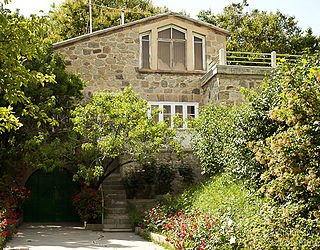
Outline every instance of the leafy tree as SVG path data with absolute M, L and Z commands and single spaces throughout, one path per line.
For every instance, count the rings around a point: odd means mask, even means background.
M 147 0 L 92 0 L 92 21 L 93 31 L 99 30 L 114 26 L 119 25 L 119 20 L 121 16 L 119 9 L 125 9 L 125 23 L 130 22 L 144 18 L 154 14 L 162 13 L 165 10 L 152 5 L 151 1 Z M 67 0 L 58 7 L 54 6 L 49 16 L 50 16 L 51 32 L 49 36 L 55 41 L 59 41 L 67 39 L 88 33 L 89 33 L 89 0 Z
M 20 121 L 16 111 L 16 104 L 23 104 L 23 109 L 20 115 L 23 116 L 37 117 L 40 122 L 44 122 L 53 123 L 53 120 L 38 106 L 31 101 L 24 93 L 24 89 L 34 84 L 44 85 L 46 83 L 53 83 L 55 76 L 27 69 L 25 65 L 26 61 L 37 57 L 39 52 L 38 48 L 42 46 L 41 40 L 44 35 L 43 27 L 45 19 L 34 16 L 27 18 L 20 17 L 15 14 L 11 15 L 9 10 L 5 9 L 4 5 L 0 2 L 0 135 L 6 131 L 16 130 L 23 125 Z
M 320 54 L 318 53 L 312 56 L 306 56 L 294 64 L 282 64 L 276 71 L 272 81 L 283 88 L 278 94 L 279 102 L 268 110 L 269 115 L 272 120 L 286 125 L 279 126 L 273 134 L 265 139 L 251 142 L 250 145 L 253 149 L 259 162 L 266 166 L 266 171 L 261 177 L 264 183 L 260 190 L 266 197 L 265 209 L 258 236 L 270 244 L 286 243 L 289 238 L 292 246 L 305 247 L 314 247 L 320 243 L 319 219 L 320 215 L 320 143 L 319 133 L 320 125 L 319 121 L 320 105 L 320 70 L 319 66 Z M 280 235 L 276 239 L 270 232 Z M 270 231 L 265 234 L 265 228 Z M 305 236 L 311 236 L 307 241 Z
M 87 183 L 99 178 L 94 184 L 98 186 L 118 167 L 134 162 L 145 163 L 152 160 L 161 150 L 181 150 L 179 144 L 175 138 L 175 131 L 165 122 L 157 122 L 151 118 L 157 114 L 157 111 L 151 111 L 148 106 L 146 101 L 133 92 L 132 88 L 127 88 L 123 92 L 111 93 L 102 92 L 95 94 L 87 105 L 77 107 L 73 113 L 74 130 L 80 133 L 86 140 L 81 146 L 86 150 L 90 150 L 95 149 L 99 151 L 99 156 L 92 166 L 84 166 L 80 168 L 76 177 L 84 179 Z M 114 164 L 120 158 L 121 162 L 118 164 Z M 150 118 L 147 114 L 150 113 Z
M 198 15 L 198 18 L 203 21 L 213 24 L 230 31 L 230 35 L 227 41 L 227 50 L 234 51 L 263 52 L 268 53 L 272 51 L 279 53 L 300 54 L 307 50 L 314 51 L 319 49 L 319 38 L 313 35 L 310 27 L 305 33 L 298 27 L 294 17 L 286 15 L 278 11 L 275 13 L 268 13 L 268 12 L 255 9 L 249 12 L 244 10 L 247 5 L 248 7 L 247 1 L 243 1 L 243 3 L 233 3 L 225 7 L 222 13 L 214 15 L 210 9 L 201 11 Z
M 14 105 L 15 115 L 20 117 L 20 121 L 23 126 L 15 131 L 6 131 L 2 133 L 0 140 L 0 177 L 9 171 L 14 176 L 16 171 L 20 171 L 18 166 L 26 165 L 27 167 L 40 168 L 47 170 L 63 166 L 73 166 L 80 162 L 86 162 L 77 148 L 79 138 L 72 130 L 72 125 L 69 119 L 70 114 L 70 110 L 74 109 L 74 105 L 81 100 L 84 84 L 78 75 L 68 73 L 65 68 L 65 63 L 59 55 L 52 52 L 51 46 L 45 46 L 41 48 L 35 48 L 37 57 L 24 61 L 23 66 L 27 72 L 36 72 L 42 75 L 49 75 L 54 76 L 54 82 L 49 82 L 29 81 L 27 85 L 21 86 L 20 90 L 26 100 L 31 103 L 36 111 L 31 115 L 24 115 L 26 104 L 20 101 Z M 37 110 L 41 110 L 42 114 L 45 115 L 50 122 L 43 122 L 42 118 L 37 115 Z M 4 97 L 0 95 L 0 104 L 5 102 Z M 87 154 L 85 158 L 91 159 Z

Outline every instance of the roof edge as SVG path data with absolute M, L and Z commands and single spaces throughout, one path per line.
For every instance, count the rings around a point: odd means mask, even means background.
M 170 16 L 170 15 L 182 18 L 208 27 L 224 34 L 227 35 L 230 33 L 229 31 L 211 24 L 198 20 L 182 15 L 178 13 L 172 12 L 165 12 L 167 13 L 160 14 L 153 16 L 141 19 L 131 22 L 120 25 L 115 26 L 100 30 L 90 33 L 82 35 L 72 38 L 59 42 L 53 44 L 53 49 L 58 48 L 65 45 L 79 41 L 105 33 L 132 26 L 141 23 L 159 18 L 166 16 Z

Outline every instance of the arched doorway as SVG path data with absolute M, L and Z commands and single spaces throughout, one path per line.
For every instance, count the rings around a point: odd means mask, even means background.
M 27 189 L 31 191 L 29 201 L 26 203 L 24 211 L 24 222 L 64 222 L 79 221 L 79 217 L 72 207 L 72 197 L 75 191 L 78 190 L 78 184 L 72 181 L 72 175 L 66 170 L 61 168 L 57 168 L 50 172 L 45 172 L 41 170 L 38 170 L 31 175 L 26 184 Z

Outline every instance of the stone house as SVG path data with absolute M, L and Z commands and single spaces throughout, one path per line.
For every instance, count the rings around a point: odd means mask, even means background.
M 148 101 L 151 107 L 158 107 L 163 109 L 163 113 L 159 114 L 159 121 L 166 119 L 172 123 L 171 115 L 177 115 L 182 118 L 197 117 L 199 110 L 199 106 L 204 105 L 214 100 L 229 103 L 242 102 L 240 87 L 253 88 L 264 78 L 264 72 L 271 68 L 235 66 L 226 65 L 225 55 L 226 41 L 228 31 L 204 22 L 199 21 L 176 13 L 169 12 L 87 34 L 54 44 L 53 49 L 66 59 L 67 70 L 74 73 L 80 73 L 87 85 L 84 91 L 85 96 L 89 98 L 97 91 L 117 91 L 129 86 L 143 98 Z M 119 189 L 120 181 L 120 173 L 115 173 L 106 180 L 104 188 L 114 200 L 111 209 L 111 215 L 106 216 L 104 223 L 104 228 L 109 230 L 130 229 L 126 212 L 126 196 L 124 190 Z M 210 67 L 210 62 L 219 56 L 220 61 L 215 67 Z M 38 179 L 44 178 L 39 175 Z M 184 124 L 182 129 L 188 125 Z

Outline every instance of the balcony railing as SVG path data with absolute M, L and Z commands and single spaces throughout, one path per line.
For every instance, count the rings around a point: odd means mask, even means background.
M 234 65 L 251 66 L 274 67 L 276 67 L 278 62 L 286 61 L 293 62 L 300 56 L 298 55 L 282 54 L 278 54 L 274 51 L 270 53 L 263 53 L 245 52 L 225 51 L 224 49 L 220 49 L 218 55 L 209 63 L 208 68 L 209 70 L 216 65 Z

